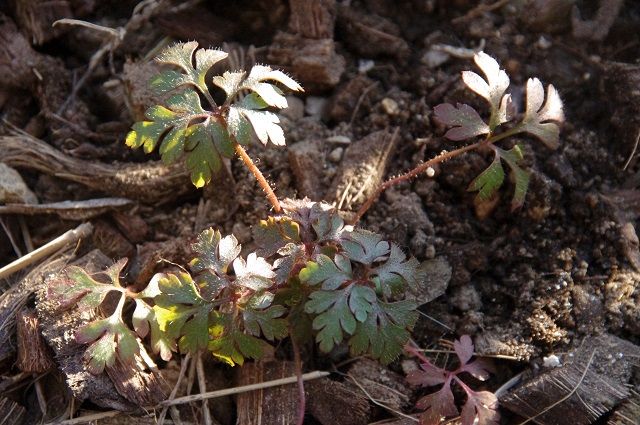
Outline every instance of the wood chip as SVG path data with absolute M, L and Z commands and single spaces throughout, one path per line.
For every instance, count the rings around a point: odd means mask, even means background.
M 43 373 L 55 367 L 55 363 L 52 357 L 52 352 L 46 344 L 40 333 L 39 326 L 39 320 L 35 310 L 26 308 L 22 310 L 17 316 L 17 338 L 18 352 L 16 365 L 19 369 L 25 372 L 38 373 Z

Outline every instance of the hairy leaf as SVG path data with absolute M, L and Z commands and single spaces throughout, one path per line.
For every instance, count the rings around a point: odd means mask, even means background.
M 527 82 L 526 88 L 527 92 L 526 108 L 524 117 L 522 123 L 522 130 L 532 134 L 541 140 L 549 149 L 556 149 L 559 145 L 559 126 L 555 123 L 564 121 L 564 116 L 562 102 L 556 89 L 551 85 L 548 86 L 546 103 L 542 107 L 544 99 L 544 91 L 542 83 L 536 78 L 530 78 Z
M 261 333 L 267 340 L 271 341 L 284 338 L 288 334 L 287 323 L 285 319 L 279 318 L 287 312 L 284 307 L 280 305 L 275 305 L 263 310 L 246 309 L 243 313 L 244 325 L 247 332 L 259 338 Z
M 411 301 L 402 301 L 390 303 L 376 302 L 375 298 L 365 300 L 371 303 L 366 307 L 369 309 L 366 320 L 358 324 L 355 332 L 349 343 L 353 354 L 358 355 L 368 353 L 375 359 L 379 359 L 382 363 L 387 364 L 393 361 L 401 354 L 403 346 L 411 338 L 408 329 L 412 328 L 418 317 L 416 309 L 417 305 Z
M 448 126 L 455 127 L 448 130 L 444 137 L 456 141 L 463 140 L 480 135 L 487 134 L 490 132 L 490 128 L 482 119 L 475 109 L 468 105 L 458 103 L 457 108 L 450 104 L 446 103 L 435 106 L 434 110 L 435 118 L 439 121 Z
M 214 357 L 232 366 L 237 364 L 243 365 L 245 358 L 259 359 L 274 349 L 266 342 L 254 336 L 245 334 L 236 327 L 232 318 L 228 315 L 217 314 L 214 319 L 212 325 L 209 330 L 212 338 L 209 342 L 208 347 Z
M 472 191 L 478 191 L 478 198 L 484 201 L 492 199 L 498 189 L 502 186 L 505 176 L 501 161 L 500 155 L 496 152 L 494 159 L 487 169 L 486 169 L 472 181 L 467 190 Z
M 322 289 L 327 290 L 333 290 L 338 288 L 343 284 L 353 278 L 351 264 L 348 258 L 337 253 L 334 260 L 323 254 L 319 254 L 316 259 L 316 262 L 311 261 L 307 263 L 306 267 L 301 270 L 299 274 L 300 280 L 311 285 L 316 285 L 322 282 Z
M 342 245 L 344 249 L 347 257 L 354 261 L 365 264 L 370 265 L 375 262 L 383 259 L 389 254 L 390 248 L 390 244 L 386 241 L 382 240 L 382 236 L 366 230 L 359 229 L 343 234 Z
M 191 85 L 196 88 L 203 94 L 208 92 L 205 78 L 207 73 L 213 65 L 227 57 L 227 53 L 219 50 L 207 49 L 197 49 L 198 43 L 194 41 L 192 42 L 174 44 L 163 51 L 157 59 L 158 62 L 177 66 L 182 72 L 171 71 L 166 71 L 155 77 L 150 82 L 151 88 L 160 93 L 164 93 L 186 84 Z
M 209 228 L 198 235 L 197 242 L 192 245 L 192 248 L 199 256 L 193 259 L 190 263 L 191 268 L 196 272 L 207 270 L 223 275 L 227 273 L 228 266 L 233 262 L 240 253 L 241 247 L 234 235 L 229 235 L 222 238 L 220 231 Z
M 172 351 L 176 351 L 176 345 L 175 341 L 170 339 L 166 333 L 161 331 L 154 309 L 141 299 L 135 299 L 136 305 L 132 318 L 132 322 L 134 329 L 139 336 L 143 338 L 150 333 L 150 339 L 152 351 L 159 354 L 162 359 L 166 361 L 170 360 L 172 356 Z
M 122 310 L 126 296 L 122 294 L 118 307 L 110 317 L 91 322 L 77 329 L 75 337 L 78 344 L 90 344 L 83 357 L 87 363 L 87 368 L 91 373 L 96 374 L 102 373 L 105 367 L 112 367 L 117 359 L 126 364 L 130 364 L 134 361 L 135 355 L 139 353 L 139 346 L 136 338 L 134 334 L 121 319 Z
M 344 221 L 334 208 L 324 203 L 319 202 L 312 205 L 309 215 L 309 219 L 316 234 L 316 241 L 320 242 L 329 241 L 339 241 L 343 233 L 347 231 L 352 231 L 354 227 L 345 225 Z
M 392 243 L 390 246 L 390 254 L 386 261 L 385 261 L 371 271 L 371 276 L 377 276 L 382 290 L 385 296 L 390 297 L 394 289 L 404 290 L 408 287 L 413 290 L 417 290 L 420 281 L 424 280 L 426 277 L 424 270 L 420 267 L 420 263 L 414 258 L 406 259 L 406 255 L 402 251 L 398 245 Z
M 470 71 L 463 71 L 462 78 L 465 84 L 472 90 L 487 100 L 491 106 L 491 117 L 489 123 L 489 127 L 492 131 L 499 125 L 507 121 L 508 119 L 507 107 L 510 100 L 510 95 L 504 94 L 510 83 L 509 78 L 504 70 L 500 69 L 499 65 L 495 59 L 483 52 L 480 52 L 474 55 L 474 61 L 483 72 L 486 78 L 486 80 L 474 72 Z
M 313 321 L 313 328 L 319 331 L 316 338 L 321 350 L 325 352 L 331 351 L 335 345 L 343 341 L 343 331 L 350 335 L 355 334 L 357 322 L 364 322 L 373 308 L 372 304 L 376 299 L 375 292 L 370 288 L 352 284 L 343 289 L 330 291 L 322 290 L 314 292 L 310 295 L 305 307 L 305 312 L 318 314 Z
M 235 282 L 236 285 L 256 290 L 266 289 L 273 286 L 276 275 L 273 270 L 273 266 L 267 262 L 264 258 L 258 257 L 256 253 L 250 253 L 247 258 L 246 262 L 242 257 L 237 257 L 233 263 L 234 270 L 237 278 Z
M 299 263 L 303 263 L 304 259 L 306 258 L 304 246 L 299 244 L 290 243 L 278 250 L 278 254 L 282 256 L 274 262 L 274 267 L 276 274 L 276 283 L 280 284 L 288 282 L 294 268 Z
M 176 274 L 166 274 L 161 276 L 158 283 L 161 294 L 156 297 L 154 310 L 160 330 L 166 334 L 167 338 L 173 340 L 178 339 L 178 347 L 182 353 L 194 353 L 207 347 L 209 340 L 208 328 L 209 324 L 209 315 L 213 308 L 212 304 L 203 299 L 200 295 L 194 281 L 188 273 L 183 272 Z
M 514 193 L 511 204 L 512 211 L 522 206 L 527 193 L 530 179 L 530 174 L 521 168 L 519 164 L 523 159 L 522 149 L 517 145 L 507 151 L 497 148 L 496 149 L 500 156 L 507 164 L 511 170 L 512 175 L 514 179 L 515 185 Z
M 254 240 L 260 248 L 256 254 L 266 257 L 271 256 L 290 243 L 300 243 L 300 226 L 290 218 L 286 217 L 270 217 L 266 220 L 261 220 L 258 225 L 253 227 L 252 231 Z
M 97 281 L 87 274 L 87 272 L 81 268 L 76 266 L 69 266 L 64 269 L 60 277 L 51 280 L 48 290 L 48 297 L 55 302 L 59 309 L 67 309 L 77 305 L 78 309 L 85 310 L 97 308 L 104 300 L 107 294 L 111 291 L 123 291 L 122 285 L 120 284 L 119 275 L 127 262 L 126 258 L 120 260 L 102 273 L 109 277 L 111 283 L 104 283 Z

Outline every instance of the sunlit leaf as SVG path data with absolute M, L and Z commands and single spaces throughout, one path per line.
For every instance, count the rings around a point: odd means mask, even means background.
M 531 134 L 539 138 L 549 149 L 556 149 L 559 145 L 559 128 L 557 123 L 564 121 L 564 116 L 562 102 L 556 89 L 552 85 L 548 85 L 546 102 L 543 107 L 544 97 L 544 90 L 541 82 L 536 78 L 530 78 L 527 82 L 526 88 L 527 92 L 527 97 L 525 114 L 522 123 L 522 130 Z
M 448 126 L 455 127 L 448 130 L 444 137 L 454 141 L 463 140 L 480 135 L 487 134 L 490 132 L 490 128 L 482 119 L 475 109 L 468 105 L 459 103 L 456 108 L 450 104 L 446 103 L 435 106 L 434 110 L 435 118 L 439 121 Z
M 190 262 L 192 270 L 196 272 L 200 272 L 208 269 L 219 274 L 226 274 L 229 266 L 240 253 L 241 247 L 234 235 L 230 235 L 223 237 L 219 231 L 210 228 L 203 231 L 199 234 L 196 243 L 192 244 L 192 249 L 199 255 Z
M 493 198 L 498 189 L 502 186 L 505 177 L 504 170 L 501 163 L 500 155 L 497 152 L 494 159 L 487 169 L 486 169 L 472 181 L 468 188 L 469 191 L 478 191 L 478 198 L 485 201 Z

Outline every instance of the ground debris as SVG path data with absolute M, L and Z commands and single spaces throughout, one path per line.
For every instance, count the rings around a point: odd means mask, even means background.
M 33 0 L 12 0 L 13 6 L 15 13 L 15 17 L 22 30 L 27 32 L 30 36 L 33 44 L 40 45 L 51 40 L 57 36 L 62 32 L 60 27 L 53 27 L 54 22 L 60 19 L 72 17 L 72 12 L 68 1 L 64 0 L 51 1 Z
M 347 384 L 356 393 L 359 389 L 355 382 L 364 388 L 371 398 L 378 401 L 393 410 L 400 411 L 404 410 L 409 406 L 412 393 L 411 388 L 407 386 L 405 378 L 383 366 L 379 363 L 370 359 L 362 358 L 353 363 L 349 369 L 349 375 L 353 380 L 351 381 L 347 380 Z
M 371 408 L 368 399 L 363 395 L 361 390 L 352 388 L 344 383 L 325 378 L 319 380 L 311 381 L 305 384 L 305 388 L 308 400 L 308 404 L 307 409 L 321 425 L 364 425 L 369 423 L 370 412 Z
M 25 417 L 26 411 L 24 407 L 17 403 L 11 400 L 4 397 L 0 397 L 0 417 L 3 425 L 21 425 Z
M 39 325 L 39 320 L 35 311 L 29 308 L 25 308 L 17 315 L 17 342 L 18 348 L 17 365 L 19 369 L 25 372 L 38 373 L 44 373 L 55 367 L 51 351 L 40 334 Z
M 11 204 L 0 206 L 0 215 L 5 214 L 21 214 L 26 215 L 49 214 L 55 214 L 64 219 L 69 220 L 76 220 L 80 221 L 89 219 L 111 211 L 129 208 L 134 204 L 131 200 L 123 198 L 100 198 L 82 201 L 66 201 L 43 204 Z
M 34 204 L 38 202 L 36 195 L 29 189 L 18 172 L 12 168 L 3 163 L 0 163 L 0 203 L 5 204 L 9 203 L 30 204 Z
M 640 353 L 640 347 L 609 334 L 605 334 L 597 337 L 590 337 L 579 343 L 574 351 L 563 357 L 563 366 L 547 370 L 527 381 L 519 387 L 500 398 L 500 405 L 525 418 L 531 418 L 536 423 L 543 425 L 557 425 L 570 423 L 576 425 L 592 423 L 630 395 L 629 390 L 626 385 L 632 373 L 633 361 Z

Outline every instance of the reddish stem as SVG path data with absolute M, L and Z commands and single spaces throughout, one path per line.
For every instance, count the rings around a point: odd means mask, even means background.
M 273 207 L 276 213 L 281 213 L 281 207 L 277 197 L 264 176 L 247 153 L 245 149 L 238 143 L 235 143 L 235 150 L 245 164 L 249 169 L 266 195 L 267 199 Z

